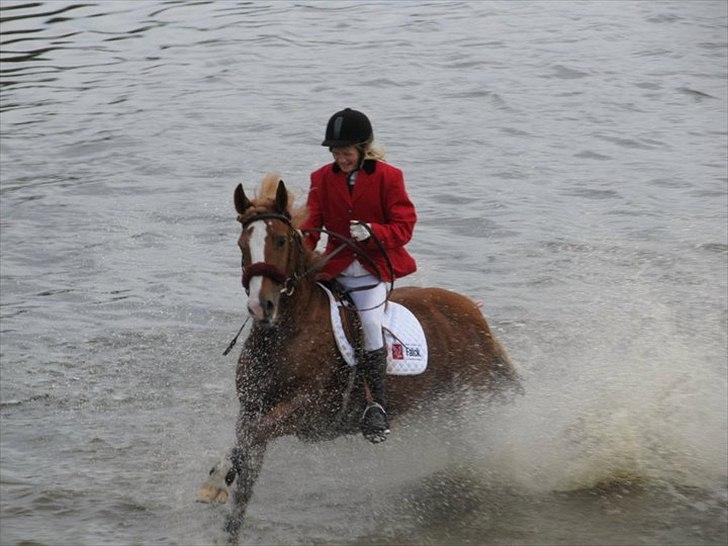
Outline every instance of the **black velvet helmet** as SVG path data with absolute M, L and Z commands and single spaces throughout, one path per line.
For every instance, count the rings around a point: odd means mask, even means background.
M 360 144 L 373 141 L 373 132 L 371 124 L 366 115 L 358 111 L 347 108 L 334 114 L 330 119 L 327 125 L 325 138 L 321 146 L 332 147 L 340 147 Z

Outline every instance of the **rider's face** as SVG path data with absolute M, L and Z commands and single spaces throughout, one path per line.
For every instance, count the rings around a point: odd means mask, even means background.
M 359 160 L 359 151 L 355 146 L 351 145 L 352 146 L 340 147 L 335 147 L 331 150 L 334 160 L 342 171 L 347 174 L 351 173 L 358 166 Z

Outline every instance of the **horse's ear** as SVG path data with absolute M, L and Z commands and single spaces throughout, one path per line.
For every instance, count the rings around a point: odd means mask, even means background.
M 242 184 L 238 184 L 234 192 L 234 202 L 235 208 L 238 214 L 243 214 L 251 205 L 251 203 L 245 194 L 243 189 Z
M 285 185 L 282 179 L 278 183 L 275 202 L 275 210 L 280 214 L 287 214 L 288 202 L 288 193 L 286 189 Z

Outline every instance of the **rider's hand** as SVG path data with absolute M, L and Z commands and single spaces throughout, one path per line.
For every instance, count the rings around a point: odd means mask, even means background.
M 350 220 L 350 232 L 352 239 L 360 242 L 364 241 L 370 237 L 369 231 L 367 228 L 368 224 L 364 224 L 360 222 L 355 220 Z

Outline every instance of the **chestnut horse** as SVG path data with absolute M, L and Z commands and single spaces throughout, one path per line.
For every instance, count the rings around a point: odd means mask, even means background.
M 240 406 L 236 427 L 236 444 L 227 459 L 214 467 L 197 498 L 203 502 L 227 502 L 226 485 L 232 485 L 232 509 L 226 525 L 231 542 L 235 542 L 255 483 L 260 473 L 267 444 L 276 437 L 294 435 L 305 440 L 323 439 L 356 432 L 366 402 L 362 380 L 340 355 L 333 338 L 328 297 L 315 281 L 316 264 L 326 259 L 304 247 L 298 226 L 305 215 L 305 208 L 295 208 L 282 180 L 269 176 L 263 182 L 256 199 L 248 200 L 240 184 L 234 191 L 234 202 L 242 228 L 238 243 L 242 253 L 244 286 L 257 296 L 256 301 L 248 300 L 248 308 L 254 321 L 239 358 L 236 373 L 236 388 Z M 469 298 L 444 289 L 407 287 L 392 290 L 390 300 L 406 306 L 420 321 L 427 338 L 429 362 L 425 371 L 418 375 L 387 377 L 388 414 L 396 429 L 397 419 L 417 406 L 428 405 L 443 395 L 468 389 L 489 392 L 506 387 L 520 389 L 518 376 L 503 348 L 495 338 L 477 305 Z

